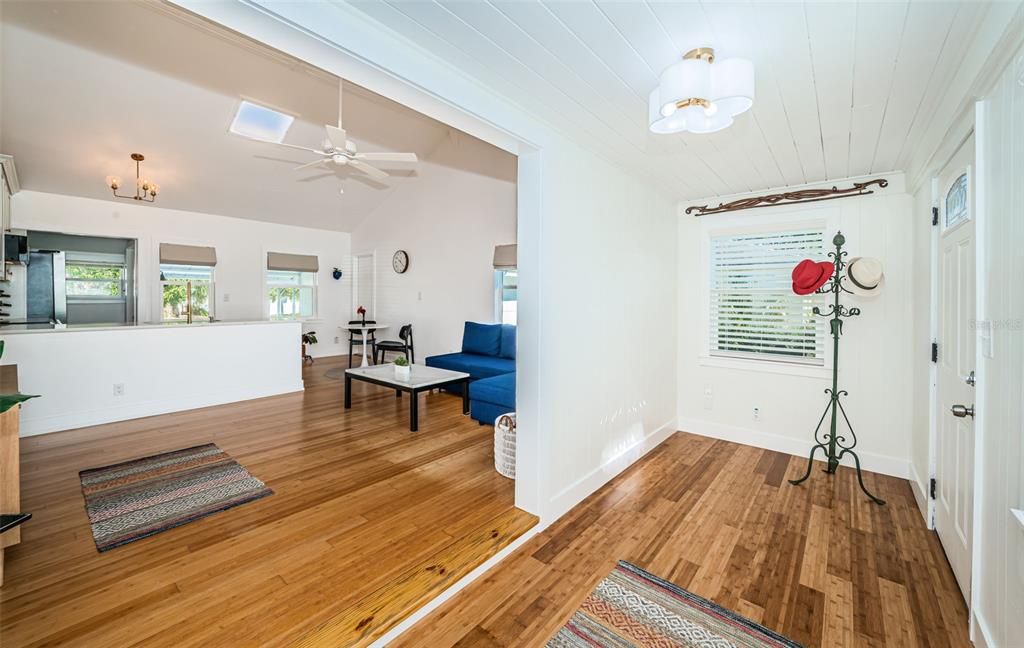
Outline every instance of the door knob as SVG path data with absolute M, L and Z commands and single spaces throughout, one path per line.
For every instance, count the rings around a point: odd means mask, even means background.
M 955 417 L 962 418 L 969 416 L 974 419 L 975 413 L 973 404 L 968 407 L 960 404 L 956 404 L 951 407 L 951 412 Z
M 974 387 L 976 384 L 976 376 L 975 371 L 972 370 L 968 375 L 964 377 L 965 383 L 970 386 Z

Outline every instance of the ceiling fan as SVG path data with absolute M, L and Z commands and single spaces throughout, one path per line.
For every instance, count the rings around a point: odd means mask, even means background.
M 368 162 L 391 162 L 414 163 L 419 162 L 416 153 L 402 152 L 374 152 L 360 153 L 355 143 L 347 138 L 346 132 L 342 127 L 342 103 L 343 81 L 339 80 L 339 103 L 338 126 L 325 125 L 326 136 L 319 149 L 282 143 L 277 145 L 312 153 L 321 157 L 297 167 L 293 170 L 302 170 L 320 165 L 347 166 L 377 181 L 385 181 L 389 176 L 388 172 L 373 165 Z

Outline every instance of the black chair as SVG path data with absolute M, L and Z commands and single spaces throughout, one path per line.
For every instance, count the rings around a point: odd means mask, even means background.
M 399 333 L 400 340 L 383 340 L 376 343 L 376 349 L 380 359 L 376 361 L 379 364 L 383 363 L 386 352 L 403 353 L 410 364 L 415 362 L 414 348 L 412 327 L 411 323 L 401 326 Z
M 353 351 L 355 346 L 363 347 L 363 337 L 360 331 L 349 329 L 350 335 L 349 343 L 350 347 L 349 358 L 349 367 L 352 368 L 352 359 Z M 372 329 L 367 332 L 366 342 L 370 347 L 370 351 L 369 356 L 373 362 L 376 356 L 376 345 L 375 330 Z M 352 320 L 347 323 L 350 325 L 377 324 L 374 320 Z

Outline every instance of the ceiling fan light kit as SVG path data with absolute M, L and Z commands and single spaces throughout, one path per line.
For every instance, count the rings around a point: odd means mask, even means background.
M 751 108 L 754 100 L 754 68 L 751 61 L 740 58 L 730 58 L 716 63 L 713 48 L 696 48 L 686 53 L 681 60 L 665 69 L 660 75 L 659 84 L 649 95 L 648 118 L 650 131 L 659 134 L 669 134 L 683 132 L 712 133 L 732 125 L 734 117 Z
M 136 163 L 136 190 L 134 195 L 121 195 L 116 192 L 120 188 L 121 182 L 119 177 L 111 175 L 106 177 L 105 181 L 108 187 L 112 190 L 114 197 L 139 201 L 154 202 L 160 188 L 155 182 L 141 177 L 140 164 L 146 159 L 141 153 L 131 153 L 131 159 Z

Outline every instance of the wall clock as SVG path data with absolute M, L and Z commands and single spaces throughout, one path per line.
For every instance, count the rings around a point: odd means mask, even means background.
M 399 274 L 402 274 L 406 272 L 409 266 L 409 257 L 407 252 L 403 250 L 399 250 L 394 253 L 392 263 L 394 271 Z

